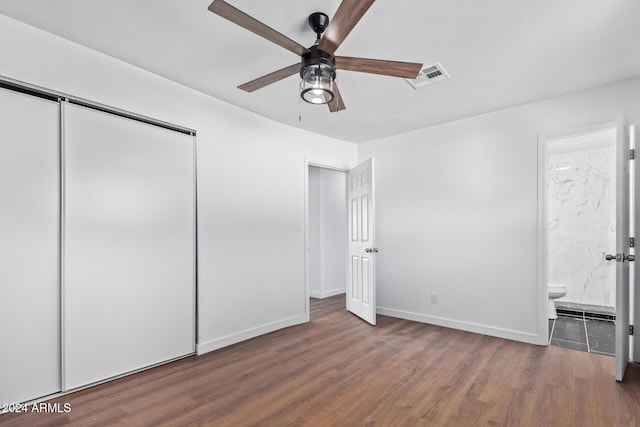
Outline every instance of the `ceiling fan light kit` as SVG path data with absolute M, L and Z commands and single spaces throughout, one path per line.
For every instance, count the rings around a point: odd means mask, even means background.
M 300 88 L 300 95 L 303 100 L 312 104 L 326 104 L 331 102 L 335 97 L 333 90 L 333 85 L 336 75 L 334 57 L 319 49 L 313 45 L 308 52 L 302 56 L 300 72 L 301 81 Z
M 331 113 L 346 109 L 335 79 L 337 69 L 415 79 L 420 72 L 423 64 L 360 58 L 337 57 L 333 54 L 370 7 L 376 0 L 343 0 L 331 21 L 326 14 L 319 12 L 312 13 L 308 18 L 309 25 L 316 35 L 316 42 L 311 48 L 306 48 L 222 0 L 214 0 L 208 9 L 212 12 L 300 56 L 302 62 L 284 68 L 239 86 L 240 89 L 251 92 L 288 77 L 299 71 L 301 79 L 300 88 L 300 97 L 305 101 L 312 104 L 327 104 Z

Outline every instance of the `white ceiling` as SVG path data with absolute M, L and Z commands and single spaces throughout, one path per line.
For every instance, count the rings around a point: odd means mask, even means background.
M 298 99 L 299 76 L 292 76 L 253 93 L 245 93 L 236 86 L 300 61 L 296 55 L 207 11 L 210 0 L 177 1 L 173 0 L 0 0 L 0 13 L 115 57 L 279 122 L 343 140 L 361 142 L 528 102 L 639 77 L 640 0 L 377 0 L 337 51 L 337 55 L 442 64 L 452 77 L 416 92 L 403 79 L 343 71 L 338 72 L 338 83 L 348 110 L 331 114 L 326 107 L 308 105 Z M 227 0 L 231 4 L 303 45 L 312 45 L 315 36 L 305 23 L 310 12 L 321 11 L 332 17 L 340 0 Z

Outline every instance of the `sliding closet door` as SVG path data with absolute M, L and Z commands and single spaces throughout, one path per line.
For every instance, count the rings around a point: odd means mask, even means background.
M 193 137 L 129 119 L 65 103 L 64 110 L 63 286 L 64 304 L 63 337 L 63 389 L 68 390 L 195 352 L 195 322 L 194 143 Z
M 59 103 L 0 89 L 0 341 L 0 403 L 18 403 L 60 391 L 60 342 L 59 244 Z

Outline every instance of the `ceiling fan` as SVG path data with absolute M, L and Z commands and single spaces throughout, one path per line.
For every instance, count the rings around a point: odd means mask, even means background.
M 316 42 L 308 49 L 222 0 L 214 0 L 208 9 L 212 12 L 300 56 L 301 62 L 286 67 L 241 85 L 237 87 L 248 92 L 252 92 L 297 73 L 301 75 L 301 98 L 311 104 L 328 104 L 331 113 L 346 109 L 335 80 L 337 70 L 344 70 L 415 79 L 422 68 L 422 64 L 405 62 L 338 56 L 333 54 L 370 7 L 376 0 L 343 0 L 330 23 L 327 14 L 319 12 L 312 13 L 308 19 L 309 25 L 316 34 Z

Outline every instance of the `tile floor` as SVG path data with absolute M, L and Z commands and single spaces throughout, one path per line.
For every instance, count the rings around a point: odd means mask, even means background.
M 575 315 L 570 315 L 558 313 L 558 318 L 554 320 L 549 319 L 549 329 L 550 339 L 549 344 L 565 348 L 614 356 L 615 354 L 615 324 L 613 320 L 608 320 L 589 318 L 589 314 Z

